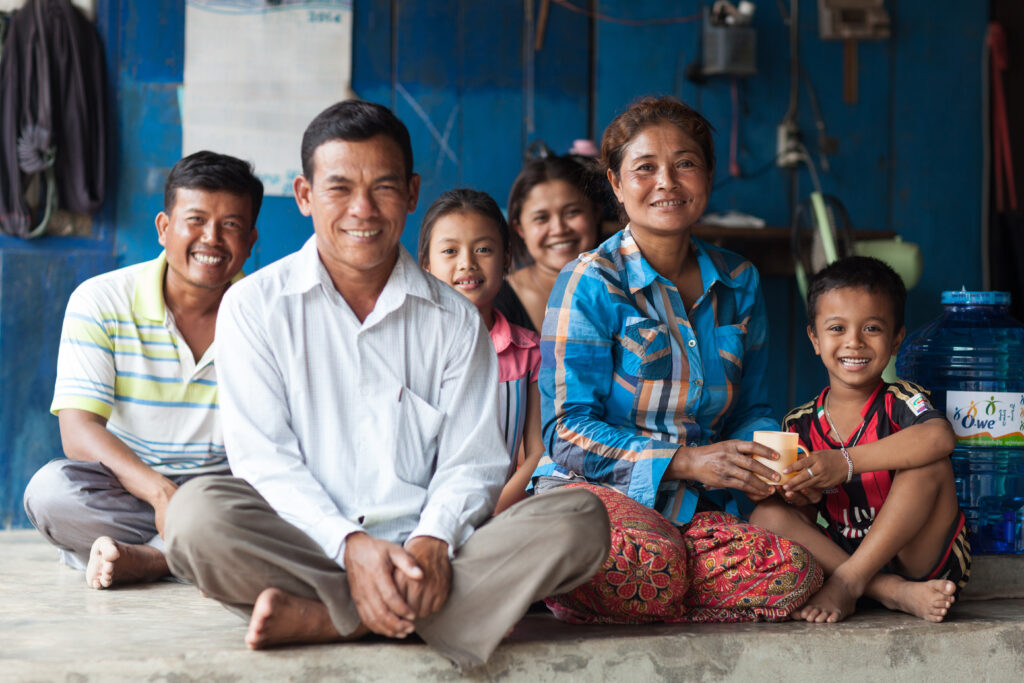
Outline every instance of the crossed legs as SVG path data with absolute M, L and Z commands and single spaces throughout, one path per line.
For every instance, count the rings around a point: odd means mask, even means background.
M 24 503 L 29 519 L 48 541 L 58 548 L 63 562 L 76 569 L 85 569 L 87 584 L 94 588 L 106 588 L 116 584 L 153 581 L 170 574 L 155 525 L 152 507 L 130 494 L 108 468 L 99 463 L 59 459 L 47 463 L 31 478 L 24 495 Z
M 284 520 L 244 481 L 228 477 L 207 477 L 180 488 L 168 506 L 166 526 L 168 560 L 175 573 L 195 583 L 206 594 L 249 618 L 248 645 L 255 648 L 298 642 L 309 643 L 360 637 L 365 631 L 350 595 L 346 573 L 308 536 Z M 553 593 L 564 592 L 587 580 L 605 559 L 608 549 L 607 515 L 597 498 L 586 492 L 568 491 L 541 496 L 519 503 L 478 529 L 452 559 L 452 585 L 448 600 L 440 611 L 416 622 L 416 632 L 435 649 L 465 668 L 483 663 L 511 627 L 520 619 L 532 602 Z
M 863 595 L 873 598 L 890 609 L 903 611 L 930 621 L 942 621 L 955 600 L 956 584 L 947 580 L 910 581 L 895 574 L 879 573 L 890 562 L 904 574 L 910 576 L 924 576 L 931 571 L 946 548 L 949 532 L 959 513 L 953 482 L 952 467 L 947 458 L 927 466 L 900 471 L 895 476 L 886 501 L 857 550 L 851 556 L 818 530 L 813 520 L 779 499 L 771 498 L 759 504 L 751 518 L 752 522 L 806 546 L 822 565 L 828 578 L 824 586 L 794 617 L 817 623 L 839 621 L 853 614 L 857 599 Z

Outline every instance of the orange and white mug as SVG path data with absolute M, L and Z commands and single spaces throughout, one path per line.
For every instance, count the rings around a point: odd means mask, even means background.
M 752 440 L 766 446 L 779 453 L 780 457 L 777 461 L 754 455 L 754 459 L 780 474 L 780 481 L 771 481 L 759 476 L 761 480 L 770 485 L 782 485 L 791 479 L 795 473 L 783 474 L 783 470 L 796 462 L 802 452 L 805 457 L 809 452 L 799 444 L 798 433 L 785 431 L 754 431 Z

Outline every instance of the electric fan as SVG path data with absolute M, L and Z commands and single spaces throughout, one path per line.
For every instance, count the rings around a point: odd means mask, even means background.
M 812 191 L 809 199 L 796 207 L 793 215 L 791 244 L 795 273 L 802 298 L 806 298 L 808 278 L 831 262 L 854 253 L 854 244 L 852 227 L 847 211 L 838 198 Z

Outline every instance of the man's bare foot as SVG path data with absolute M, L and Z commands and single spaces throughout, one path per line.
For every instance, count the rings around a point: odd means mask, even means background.
M 165 557 L 161 551 L 151 546 L 120 543 L 109 537 L 104 536 L 96 539 L 91 548 L 86 573 L 86 583 L 94 589 L 104 589 L 116 584 L 138 583 L 155 581 L 170 573 Z
M 349 636 L 341 636 L 331 621 L 327 608 L 323 603 L 294 596 L 277 588 L 267 588 L 261 592 L 254 604 L 245 641 L 249 649 L 259 649 L 286 644 L 312 644 L 352 640 L 363 636 L 369 631 L 361 625 Z
M 813 596 L 803 608 L 794 613 L 793 619 L 816 623 L 833 623 L 843 620 L 854 613 L 857 599 L 861 596 L 860 590 L 846 582 L 841 576 L 833 574 L 825 583 L 819 592 Z
M 902 611 L 929 621 L 940 622 L 944 619 L 955 600 L 956 586 L 952 581 L 944 580 L 910 581 L 894 575 L 884 575 L 884 579 L 878 587 L 878 600 L 889 609 Z

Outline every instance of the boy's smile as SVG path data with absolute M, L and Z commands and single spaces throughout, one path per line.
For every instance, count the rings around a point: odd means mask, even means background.
M 905 328 L 896 329 L 891 303 L 884 294 L 859 287 L 844 287 L 823 292 L 817 302 L 814 324 L 806 330 L 816 353 L 820 356 L 829 374 L 831 389 L 868 394 L 873 391 L 892 355 L 896 353 L 905 335 Z

